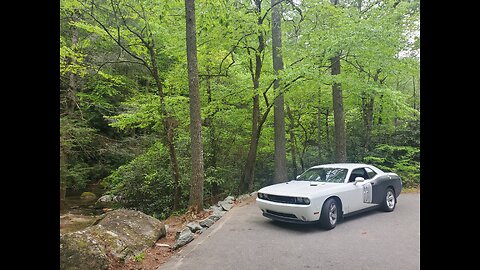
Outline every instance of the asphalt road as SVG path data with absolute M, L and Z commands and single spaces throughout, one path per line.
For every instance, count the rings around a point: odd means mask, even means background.
M 159 267 L 158 270 L 169 269 L 207 269 L 211 270 L 244 269 L 353 269 L 357 270 L 364 269 L 396 269 L 407 270 L 420 268 L 420 194 L 401 194 L 398 199 L 398 204 L 393 212 L 388 213 L 375 210 L 347 218 L 333 229 L 328 231 L 313 225 L 286 224 L 273 221 L 263 217 L 258 207 L 253 203 L 233 208 L 202 235 L 196 238 L 166 263 Z

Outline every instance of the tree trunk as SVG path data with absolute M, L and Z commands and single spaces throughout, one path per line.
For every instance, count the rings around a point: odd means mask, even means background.
M 203 195 L 204 175 L 203 152 L 201 121 L 200 94 L 199 89 L 198 64 L 197 57 L 196 32 L 195 7 L 195 0 L 185 0 L 186 20 L 186 36 L 187 58 L 188 69 L 189 87 L 190 111 L 190 131 L 192 154 L 192 174 L 191 181 L 190 200 L 189 204 L 192 210 L 197 213 L 203 210 Z
M 321 102 L 321 89 L 319 89 L 319 95 L 317 113 L 317 155 L 317 160 L 318 164 L 321 164 L 322 160 L 322 138 L 321 134 L 322 126 L 322 121 Z
M 294 127 L 295 127 L 294 123 L 294 119 L 289 106 L 290 105 L 286 104 L 287 113 L 289 120 L 289 128 L 291 151 L 292 161 L 293 173 L 293 177 L 290 179 L 296 179 L 297 175 L 298 175 L 296 157 L 295 137 Z
M 67 114 L 71 114 L 75 110 L 76 104 L 76 94 L 78 90 L 78 75 L 74 72 L 69 72 L 69 81 L 67 95 L 67 103 L 66 110 Z M 71 26 L 72 38 L 72 48 L 74 52 L 78 51 L 77 47 L 78 45 L 78 36 L 79 34 L 77 26 Z M 79 21 L 79 18 L 75 9 L 74 11 L 71 20 L 75 22 Z M 76 60 L 74 58 L 70 58 L 70 64 L 72 65 L 76 64 Z
M 335 145 L 335 162 L 347 162 L 346 147 L 346 141 L 345 124 L 343 104 L 343 99 L 341 85 L 338 83 L 334 83 L 332 87 L 333 104 L 334 116 L 334 123 L 335 125 L 334 129 Z M 335 76 L 340 74 L 340 58 L 339 54 L 331 58 L 331 74 Z
M 383 95 L 382 93 L 379 97 L 379 102 L 378 119 L 378 125 L 382 125 L 383 123 L 382 117 L 383 109 Z
M 215 126 L 213 122 L 215 113 L 207 116 L 205 120 L 206 126 L 208 126 L 209 138 L 209 142 L 211 150 L 208 156 L 205 161 L 205 167 L 209 167 L 216 168 L 217 166 L 217 155 L 220 151 L 218 142 L 216 138 L 216 131 Z M 208 74 L 206 82 L 207 94 L 207 100 L 208 104 L 211 104 L 212 100 L 211 85 L 211 81 L 210 70 L 211 69 L 207 68 L 207 74 Z M 220 193 L 220 189 L 219 185 L 215 182 L 213 182 L 211 188 L 211 193 L 213 197 L 214 197 Z
M 364 92 L 364 96 L 362 99 L 362 106 L 363 116 L 365 131 L 365 135 L 364 148 L 363 153 L 366 154 L 369 149 L 371 138 L 371 134 L 373 129 L 374 113 L 374 109 L 375 93 L 368 93 Z M 373 79 L 375 83 L 379 83 L 382 84 L 382 81 L 379 81 L 379 75 L 382 69 L 378 69 Z
M 325 114 L 325 123 L 326 141 L 326 148 L 328 152 L 328 159 L 331 159 L 332 157 L 332 146 L 330 133 L 329 118 L 330 111 L 327 107 Z
M 164 98 L 163 85 L 158 72 L 158 66 L 154 48 L 153 44 L 148 48 L 150 59 L 152 63 L 152 67 L 151 69 L 152 73 L 160 100 L 161 113 L 162 117 L 162 122 L 165 134 L 165 143 L 168 149 L 171 167 L 174 180 L 175 189 L 174 194 L 174 200 L 172 208 L 173 211 L 177 211 L 180 207 L 181 193 L 181 176 L 179 170 L 174 139 L 175 137 L 175 130 L 176 122 L 173 118 L 169 116 L 165 106 Z
M 254 174 L 255 170 L 256 158 L 258 143 L 260 135 L 259 124 L 260 118 L 259 97 L 257 93 L 253 98 L 252 121 L 252 129 L 250 141 L 250 145 L 248 154 L 244 169 L 242 175 L 239 187 L 239 194 L 243 194 L 251 190 L 253 186 Z M 254 82 L 254 92 L 258 87 L 258 81 Z
M 263 62 L 262 58 L 262 54 L 265 48 L 265 43 L 263 31 L 258 31 L 257 39 L 258 41 L 258 46 L 255 55 L 255 69 L 253 69 L 253 64 L 250 59 L 250 70 L 252 79 L 253 87 L 252 123 L 252 131 L 251 133 L 249 150 L 245 166 L 240 181 L 238 191 L 240 195 L 252 190 L 254 181 L 254 174 L 255 170 L 257 149 L 263 123 L 267 117 L 260 119 L 260 110 L 258 90 L 260 83 L 260 79 Z M 261 0 L 255 0 L 256 10 L 258 16 L 257 25 L 260 27 L 263 23 L 261 12 Z
M 65 174 L 66 168 L 66 156 L 63 149 L 61 145 L 60 146 L 60 210 L 64 210 L 67 207 L 65 199 L 66 193 L 66 188 L 67 186 Z
M 286 163 L 286 152 L 285 123 L 284 100 L 283 90 L 281 84 L 280 85 L 279 71 L 284 69 L 282 50 L 282 39 L 281 16 L 280 4 L 277 3 L 283 0 L 272 0 L 271 4 L 272 12 L 272 53 L 273 67 L 277 78 L 275 79 L 274 86 L 275 94 L 276 98 L 274 102 L 274 135 L 275 139 L 274 166 L 274 183 L 286 182 L 288 178 Z
M 370 143 L 372 130 L 373 126 L 373 119 L 374 99 L 375 101 L 374 96 L 371 96 L 371 94 L 366 94 L 366 96 L 362 98 L 362 103 L 363 119 L 365 130 L 364 147 L 363 153 L 365 154 L 368 152 Z
M 60 210 L 65 209 L 67 205 L 65 201 L 67 184 L 65 175 L 68 165 L 68 151 L 60 142 Z M 78 78 L 77 74 L 73 72 L 69 72 L 69 78 L 68 89 L 66 95 L 66 101 L 65 114 L 71 117 L 75 111 L 76 105 L 76 95 L 78 91 Z M 72 47 L 73 51 L 77 51 L 77 49 L 79 38 L 79 32 L 77 26 L 71 26 L 72 40 Z M 80 21 L 76 10 L 74 10 L 71 20 L 74 21 Z M 76 60 L 73 58 L 69 59 L 69 64 L 72 65 L 76 64 Z
M 412 76 L 413 90 L 413 110 L 414 108 L 413 114 L 414 119 L 416 116 L 416 109 L 417 111 L 416 104 L 416 91 L 415 76 Z

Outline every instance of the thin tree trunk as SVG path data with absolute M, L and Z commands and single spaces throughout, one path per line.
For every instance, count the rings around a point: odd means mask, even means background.
M 69 88 L 67 92 L 67 109 L 66 107 L 67 114 L 71 114 L 75 110 L 76 104 L 76 94 L 78 90 L 78 75 L 74 72 L 69 72 Z M 72 45 L 73 51 L 77 51 L 78 42 L 78 38 L 79 32 L 77 26 L 71 26 L 72 38 Z M 73 13 L 71 20 L 75 22 L 79 21 L 79 18 L 75 9 Z M 72 65 L 76 64 L 76 60 L 74 58 L 70 58 L 70 64 Z
M 347 158 L 346 151 L 346 143 L 345 124 L 343 104 L 343 99 L 341 85 L 338 83 L 334 83 L 332 87 L 333 104 L 334 116 L 334 122 L 335 126 L 334 130 L 335 144 L 335 162 L 346 162 Z M 331 73 L 333 75 L 340 75 L 340 58 L 339 54 L 331 58 L 331 64 L 332 68 Z
M 362 104 L 363 118 L 365 130 L 364 146 L 363 153 L 364 155 L 368 152 L 370 143 L 372 130 L 373 126 L 373 119 L 374 97 L 367 94 L 366 93 L 366 97 L 362 98 Z
M 321 164 L 322 160 L 322 138 L 321 134 L 322 128 L 322 121 L 321 102 L 321 89 L 319 89 L 319 95 L 317 113 L 317 152 L 317 160 L 318 164 Z
M 260 117 L 260 110 L 258 90 L 260 83 L 260 79 L 263 62 L 261 57 L 265 47 L 265 43 L 263 31 L 259 31 L 257 36 L 258 46 L 255 55 L 255 68 L 254 70 L 252 61 L 250 59 L 250 70 L 253 86 L 252 124 L 252 127 L 249 150 L 245 166 L 240 181 L 238 191 L 240 195 L 252 190 L 254 181 L 255 168 L 258 143 L 260 136 L 262 123 Z M 261 16 L 261 0 L 255 0 L 256 10 L 258 16 L 257 25 L 260 26 L 264 23 Z
M 160 102 L 162 118 L 162 122 L 165 134 L 165 143 L 168 149 L 171 167 L 174 180 L 175 189 L 174 194 L 174 200 L 172 208 L 173 211 L 177 211 L 180 207 L 181 191 L 181 176 L 179 170 L 174 139 L 175 137 L 175 130 L 176 122 L 173 118 L 169 116 L 166 110 L 164 99 L 165 95 L 163 91 L 163 84 L 160 78 L 158 71 L 158 66 L 154 49 L 154 45 L 148 47 L 151 63 L 152 61 L 152 76 L 154 79 L 158 94 L 160 98 Z
M 192 210 L 197 213 L 203 210 L 203 196 L 204 174 L 203 151 L 201 123 L 200 95 L 199 88 L 198 65 L 197 55 L 196 34 L 195 4 L 195 0 L 185 0 L 186 20 L 186 38 L 187 56 L 189 87 L 190 109 L 190 130 L 192 154 L 192 174 L 191 181 L 190 200 L 189 204 Z
M 371 134 L 373 129 L 374 115 L 374 111 L 375 93 L 369 93 L 365 92 L 364 95 L 365 95 L 362 99 L 362 107 L 364 124 L 365 130 L 365 134 L 363 154 L 365 155 L 369 150 L 370 143 L 371 139 Z M 379 81 L 379 75 L 382 70 L 378 69 L 373 79 L 375 83 L 379 83 L 382 84 L 382 81 Z
M 413 109 L 414 109 L 413 113 L 413 117 L 416 117 L 416 89 L 415 80 L 415 76 L 412 76 L 413 90 Z
M 289 106 L 290 105 L 286 104 L 287 113 L 289 120 L 289 128 L 291 151 L 292 161 L 293 173 L 293 177 L 290 179 L 296 179 L 297 175 L 298 175 L 296 157 L 295 137 L 294 127 L 294 119 Z
M 67 186 L 65 174 L 66 170 L 66 156 L 64 153 L 64 149 L 63 151 L 62 146 L 60 146 L 60 210 L 64 210 L 67 207 L 65 199 L 66 195 L 66 186 Z
M 273 68 L 277 77 L 274 83 L 275 94 L 276 98 L 274 102 L 274 135 L 275 139 L 274 166 L 274 183 L 286 182 L 288 178 L 286 163 L 286 152 L 285 123 L 284 100 L 283 90 L 280 83 L 279 72 L 284 69 L 282 50 L 282 39 L 281 16 L 280 4 L 276 3 L 283 0 L 272 0 L 271 4 L 272 12 L 272 50 Z
M 66 176 L 65 176 L 68 165 L 68 150 L 66 149 L 60 143 L 60 209 L 62 210 L 66 208 L 66 204 L 65 200 L 67 187 Z M 69 72 L 69 80 L 66 101 L 65 113 L 70 116 L 74 113 L 76 106 L 76 95 L 78 91 L 78 78 L 77 74 L 73 72 Z M 79 40 L 79 32 L 77 26 L 71 26 L 72 40 L 72 45 L 73 51 L 77 51 L 77 48 Z M 75 9 L 74 11 L 71 20 L 75 22 L 80 20 Z M 76 64 L 76 60 L 73 58 L 69 58 L 69 64 L 72 65 Z
M 383 111 L 383 95 L 382 93 L 379 97 L 379 102 L 378 119 L 378 125 L 382 125 L 383 123 L 382 115 Z
M 239 194 L 243 194 L 251 190 L 253 186 L 256 161 L 257 148 L 260 135 L 259 124 L 260 120 L 259 97 L 257 93 L 253 98 L 252 121 L 252 129 L 250 141 L 250 145 L 248 154 L 244 169 L 242 175 L 239 187 Z M 254 92 L 258 87 L 258 82 L 254 84 Z
M 210 153 L 205 161 L 205 166 L 208 167 L 216 168 L 217 164 L 217 155 L 220 151 L 218 143 L 216 137 L 216 131 L 214 123 L 214 114 L 206 116 L 205 122 L 208 127 L 209 135 L 209 142 L 211 149 Z M 207 67 L 207 74 L 208 74 L 206 82 L 207 94 L 207 101 L 210 105 L 212 101 L 211 82 L 210 69 Z M 219 186 L 216 182 L 212 182 L 211 193 L 214 197 L 219 194 L 220 190 L 219 191 Z
M 326 148 L 328 152 L 328 159 L 331 159 L 332 157 L 332 148 L 330 132 L 329 119 L 330 110 L 327 107 L 325 114 L 325 124 L 326 140 L 326 144 L 327 144 Z

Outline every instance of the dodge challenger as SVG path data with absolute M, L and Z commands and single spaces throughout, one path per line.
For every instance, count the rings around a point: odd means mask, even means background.
M 393 211 L 397 203 L 397 199 L 402 189 L 402 180 L 397 174 L 390 172 L 385 172 L 372 165 L 355 163 L 337 163 L 314 166 L 305 171 L 294 180 L 264 187 L 259 190 L 257 194 L 256 203 L 265 217 L 283 222 L 300 223 L 318 223 L 327 230 L 335 227 L 339 219 L 368 210 L 379 208 L 387 212 Z

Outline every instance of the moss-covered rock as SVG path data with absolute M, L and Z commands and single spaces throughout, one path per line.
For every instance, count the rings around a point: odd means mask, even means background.
M 92 201 L 97 199 L 97 197 L 94 193 L 90 192 L 83 192 L 80 196 L 81 199 L 87 201 Z
M 89 230 L 85 230 L 61 235 L 60 240 L 60 269 L 71 270 L 96 269 L 107 269 L 109 262 L 106 255 L 98 244 L 98 240 L 90 236 Z
M 160 221 L 139 211 L 119 209 L 106 213 L 96 224 L 81 231 L 61 235 L 60 248 L 60 269 L 106 269 L 110 263 L 112 259 L 118 259 L 125 260 L 143 251 L 148 247 L 153 246 L 158 239 L 166 235 L 165 225 Z

